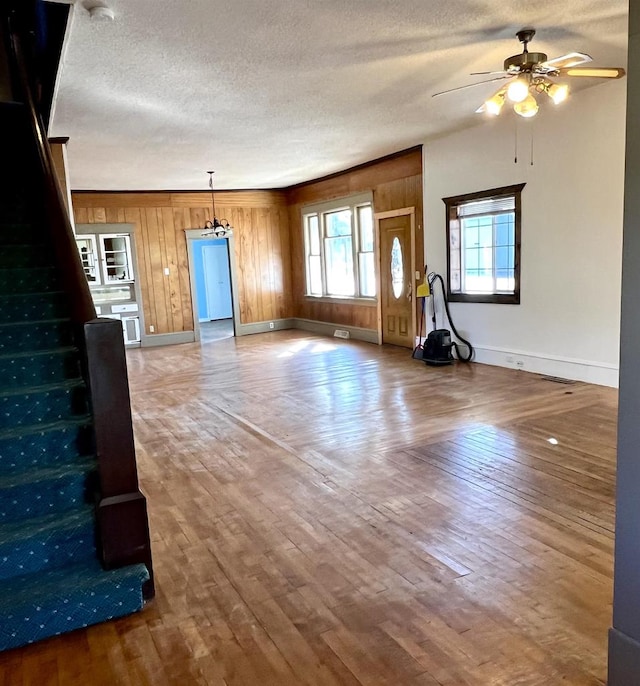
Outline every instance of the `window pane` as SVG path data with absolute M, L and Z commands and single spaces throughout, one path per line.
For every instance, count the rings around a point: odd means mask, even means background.
M 309 256 L 309 267 L 308 282 L 309 293 L 313 295 L 322 295 L 321 261 L 319 256 Z
M 465 250 L 465 267 L 468 269 L 474 269 L 478 268 L 479 264 L 479 250 L 474 248 Z
M 396 299 L 399 299 L 404 289 L 404 271 L 402 250 L 400 242 L 397 236 L 394 239 L 392 244 L 390 269 L 393 294 Z
M 482 248 L 477 251 L 478 253 L 478 267 L 486 269 L 493 269 L 493 252 L 491 248 Z
M 312 255 L 320 255 L 320 245 L 319 224 L 317 215 L 312 215 L 307 217 L 308 237 L 308 252 Z
M 359 254 L 359 267 L 360 271 L 359 275 L 360 279 L 360 295 L 366 297 L 374 297 L 376 294 L 376 289 L 374 265 L 374 254 L 371 252 Z
M 460 264 L 460 257 L 461 255 L 459 250 L 452 249 L 450 252 L 450 266 L 452 270 L 459 270 L 461 265 Z
M 450 276 L 450 288 L 452 292 L 461 292 L 461 278 L 460 271 L 458 270 L 451 269 Z
M 515 281 L 514 274 L 513 270 L 501 270 L 501 272 L 496 275 L 496 290 L 500 292 L 513 293 L 515 289 Z
M 331 212 L 324 214 L 326 237 L 329 238 L 341 236 L 351 236 L 351 210 L 339 210 L 341 211 Z
M 465 272 L 465 279 L 464 290 L 469 292 L 490 293 L 494 291 L 494 285 L 492 276 L 484 270 L 478 270 L 471 272 Z
M 511 265 L 510 264 L 510 257 L 513 253 L 513 248 L 505 247 L 496 247 L 496 270 L 504 269 L 508 269 Z
M 360 233 L 360 248 L 362 252 L 373 252 L 374 247 L 373 215 L 371 206 L 358 207 L 358 218 Z
M 355 295 L 355 287 L 353 267 L 353 262 L 352 241 L 351 236 L 342 236 L 344 237 L 330 238 L 325 239 L 325 261 L 327 294 L 332 295 L 340 295 L 351 296 Z
M 514 214 L 509 214 L 507 215 L 501 215 L 496 218 L 496 245 L 500 245 L 502 246 L 514 244 Z
M 488 220 L 488 224 L 486 221 L 480 226 L 479 233 L 479 245 L 483 247 L 491 247 L 493 244 L 493 230 L 491 218 L 483 218 L 483 220 Z
M 464 220 L 463 225 L 463 233 L 464 247 L 476 247 L 479 245 L 478 228 L 478 224 L 477 220 Z

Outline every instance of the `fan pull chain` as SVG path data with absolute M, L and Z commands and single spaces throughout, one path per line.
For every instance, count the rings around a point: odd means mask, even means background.
M 531 122 L 531 130 L 530 151 L 530 166 L 534 166 L 534 122 Z
M 516 118 L 515 122 L 514 139 L 515 143 L 514 158 L 514 164 L 518 164 L 518 121 Z

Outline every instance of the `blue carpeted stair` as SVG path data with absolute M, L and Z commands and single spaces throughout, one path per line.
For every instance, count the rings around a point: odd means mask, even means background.
M 140 610 L 143 604 L 142 587 L 149 576 L 144 564 L 110 571 L 102 570 L 96 555 L 94 500 L 97 483 L 96 460 L 92 453 L 90 398 L 81 374 L 80 355 L 75 345 L 74 330 L 47 232 L 46 218 L 39 209 L 34 156 L 30 152 L 26 113 L 19 106 L 0 104 L 0 124 L 13 135 L 3 152 L 4 169 L 12 169 L 9 180 L 0 190 L 0 651 Z

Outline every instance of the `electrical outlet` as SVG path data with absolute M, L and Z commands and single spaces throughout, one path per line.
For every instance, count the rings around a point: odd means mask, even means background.
M 149 331 L 150 333 L 154 333 L 155 329 L 156 328 L 152 325 L 149 326 Z
M 274 322 L 270 322 L 269 324 L 269 328 L 272 329 L 274 329 Z
M 506 356 L 505 361 L 509 364 L 514 364 L 514 360 L 513 356 Z

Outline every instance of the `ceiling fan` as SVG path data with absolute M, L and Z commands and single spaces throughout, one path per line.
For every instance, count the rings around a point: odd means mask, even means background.
M 433 94 L 435 97 L 483 84 L 503 80 L 510 80 L 475 111 L 498 115 L 507 100 L 511 102 L 516 113 L 525 118 L 534 117 L 539 108 L 534 93 L 546 93 L 556 105 L 565 100 L 569 93 L 568 85 L 552 81 L 550 77 L 590 77 L 616 79 L 625 76 L 625 69 L 617 67 L 585 67 L 577 66 L 592 61 L 591 57 L 585 53 L 574 52 L 549 60 L 546 54 L 539 52 L 529 52 L 528 47 L 536 32 L 534 28 L 525 28 L 516 33 L 517 38 L 523 45 L 523 53 L 506 58 L 503 70 L 491 72 L 475 72 L 470 75 L 491 75 L 495 77 Z

